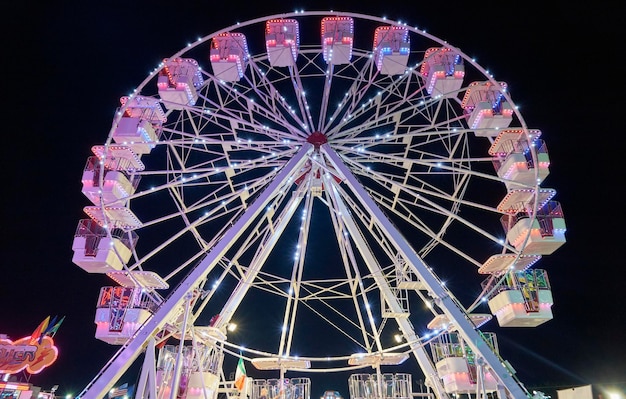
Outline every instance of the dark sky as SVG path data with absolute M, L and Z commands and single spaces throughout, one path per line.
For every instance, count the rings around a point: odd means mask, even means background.
M 528 124 L 541 129 L 551 154 L 550 185 L 557 189 L 567 224 L 567 242 L 541 266 L 549 271 L 555 300 L 553 320 L 537 328 L 508 331 L 500 343 L 520 350 L 508 356 L 516 369 L 542 369 L 527 385 L 551 388 L 589 384 L 626 384 L 626 322 L 622 291 L 626 265 L 621 254 L 625 219 L 621 198 L 624 99 L 622 58 L 626 22 L 623 11 L 597 2 L 565 3 L 546 8 L 533 1 L 514 6 L 506 2 L 417 2 L 389 0 L 382 2 L 260 2 L 244 6 L 244 2 L 51 2 L 3 6 L 6 22 L 3 50 L 5 144 L 1 147 L 5 182 L 2 198 L 1 332 L 15 339 L 30 334 L 47 315 L 67 316 L 55 339 L 60 351 L 59 361 L 30 380 L 45 389 L 59 383 L 61 392 L 79 393 L 114 353 L 112 347 L 95 339 L 93 318 L 98 289 L 108 283 L 105 277 L 89 275 L 72 263 L 72 237 L 85 204 L 80 177 L 91 146 L 105 141 L 119 97 L 136 87 L 158 61 L 178 51 L 189 41 L 241 21 L 298 9 L 318 10 L 333 9 L 388 17 L 422 27 L 476 57 L 479 63 L 507 82 Z

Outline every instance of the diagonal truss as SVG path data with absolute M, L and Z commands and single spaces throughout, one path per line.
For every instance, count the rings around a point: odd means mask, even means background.
M 268 186 L 247 208 L 243 215 L 231 226 L 176 288 L 150 320 L 146 322 L 109 363 L 83 394 L 85 398 L 103 396 L 153 340 L 155 334 L 180 319 L 180 308 L 190 306 L 196 294 L 201 292 L 208 276 L 228 253 L 233 253 L 228 273 L 240 273 L 237 284 L 219 312 L 219 318 L 212 326 L 221 331 L 231 322 L 245 297 L 259 283 L 276 287 L 275 293 L 286 296 L 282 333 L 279 346 L 275 353 L 265 353 L 278 358 L 294 356 L 291 349 L 299 305 L 315 300 L 327 302 L 337 299 L 351 301 L 356 310 L 357 318 L 355 324 L 362 332 L 363 353 L 383 357 L 390 352 L 381 341 L 381 327 L 377 325 L 373 307 L 367 306 L 365 312 L 360 312 L 361 303 L 368 304 L 368 292 L 378 290 L 392 314 L 404 313 L 393 287 L 394 282 L 382 263 L 385 258 L 373 253 L 371 231 L 376 230 L 384 237 L 385 251 L 389 262 L 399 258 L 404 259 L 410 273 L 418 277 L 423 290 L 457 327 L 472 348 L 494 371 L 502 385 L 515 397 L 524 397 L 523 392 L 499 358 L 483 340 L 463 308 L 416 253 L 406 240 L 383 213 L 374 200 L 338 154 L 326 143 L 318 150 L 306 143 L 293 158 L 285 165 Z M 262 275 L 263 267 L 304 199 L 305 214 L 312 214 L 314 195 L 308 195 L 314 182 L 310 180 L 301 186 L 294 186 L 293 182 L 307 163 L 313 164 L 312 170 L 319 170 L 324 186 L 324 196 L 318 199 L 325 202 L 332 219 L 333 226 L 343 257 L 343 266 L 346 276 L 341 282 L 304 280 L 304 267 L 311 217 L 303 218 L 297 246 L 303 250 L 297 254 L 291 273 L 281 280 L 270 281 L 270 277 Z M 396 317 L 397 326 L 408 342 L 408 348 L 440 397 L 446 395 L 420 336 L 416 332 L 408 318 Z M 213 292 L 208 292 L 193 312 L 185 312 L 185 320 L 177 327 L 177 331 L 191 333 L 191 327 L 211 298 Z M 238 263 L 255 237 L 259 238 L 256 251 L 246 268 Z M 354 203 L 358 203 L 369 216 L 366 220 L 355 212 Z M 273 208 L 281 209 L 279 217 L 273 219 L 266 214 Z M 364 283 L 370 277 L 372 286 L 366 287 Z M 286 290 L 279 289 L 280 285 L 288 285 Z M 293 189 L 292 195 L 284 195 Z M 309 173 L 309 178 L 317 174 Z

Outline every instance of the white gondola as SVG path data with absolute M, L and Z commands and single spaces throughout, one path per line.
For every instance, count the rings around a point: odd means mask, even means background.
M 138 287 L 131 287 L 109 286 L 101 288 L 100 295 L 98 300 L 95 318 L 96 330 L 96 338 L 113 345 L 123 345 L 156 310 L 163 300 L 156 292 L 150 292 Z
M 89 273 L 105 273 L 121 270 L 126 262 L 130 259 L 132 252 L 137 240 L 137 235 L 133 232 L 128 232 L 118 229 L 113 229 L 109 238 L 106 229 L 94 221 L 90 219 L 83 219 L 79 221 L 74 237 L 72 246 L 73 252 L 72 262 Z
M 119 120 L 112 136 L 114 141 L 119 144 L 128 145 L 136 154 L 148 154 L 155 146 L 161 133 L 162 124 L 166 119 L 164 111 L 157 99 L 149 97 L 138 97 L 123 97 L 120 99 L 122 106 L 126 107 L 122 116 Z
M 507 87 L 506 83 L 500 81 L 498 85 L 488 82 L 474 82 L 470 84 L 466 91 L 461 105 L 468 116 L 468 124 L 470 128 L 475 130 L 475 135 L 479 137 L 495 137 L 499 133 L 500 129 L 507 128 L 512 121 L 513 109 L 508 101 L 505 100 L 503 93 Z
M 553 314 L 551 308 L 554 303 L 546 271 L 538 268 L 519 271 L 512 271 L 504 274 L 504 280 L 490 297 L 488 301 L 489 309 L 496 317 L 501 327 L 535 327 L 553 319 Z
M 434 47 L 428 49 L 425 53 L 423 62 L 419 71 L 426 81 L 426 89 L 429 94 L 433 96 L 456 96 L 457 92 L 462 86 L 465 73 L 465 68 L 459 53 L 449 48 L 443 47 Z
M 172 397 L 171 392 L 175 382 L 175 363 L 180 349 L 185 367 L 181 372 L 178 384 L 178 393 L 174 397 L 189 399 L 216 398 L 220 380 L 219 375 L 223 362 L 224 352 L 219 346 L 199 344 L 180 347 L 171 345 L 165 345 L 159 351 L 157 366 L 156 381 L 158 392 L 163 393 L 163 397 Z
M 490 155 L 495 157 L 493 163 L 499 177 L 505 179 L 505 184 L 508 190 L 518 187 L 525 186 L 533 186 L 542 182 L 548 176 L 550 161 L 546 145 L 543 140 L 539 139 L 541 132 L 540 130 L 529 130 L 527 135 L 523 129 L 505 129 L 500 132 L 496 138 L 488 151 Z M 536 155 L 536 159 L 533 158 L 533 151 Z M 537 177 L 534 176 L 537 171 Z
M 269 61 L 272 66 L 279 67 L 292 66 L 295 62 L 298 55 L 300 40 L 298 22 L 294 19 L 271 19 L 266 22 L 265 34 L 265 38 Z
M 374 58 L 376 66 L 379 72 L 384 75 L 399 75 L 405 72 L 408 62 L 410 50 L 410 43 L 407 28 L 398 26 L 381 26 L 376 28 L 374 36 Z
M 309 378 L 303 377 L 297 377 L 293 378 L 283 378 L 255 379 L 252 382 L 250 386 L 251 393 L 250 398 L 253 399 L 311 399 L 310 395 L 311 391 L 311 382 Z M 342 399 L 340 397 L 335 399 Z
M 321 35 L 323 51 L 323 58 L 328 64 L 337 65 L 348 64 L 352 58 L 352 54 L 354 38 L 354 20 L 350 17 L 324 17 L 321 23 Z
M 238 82 L 243 76 L 248 63 L 248 48 L 245 34 L 229 32 L 220 34 L 211 40 L 210 59 L 214 75 L 220 80 L 228 82 Z
M 107 146 L 95 146 L 91 148 L 95 155 L 88 158 L 82 176 L 82 193 L 95 205 L 99 205 L 101 200 L 106 204 L 114 204 L 121 205 L 123 200 L 135 192 L 140 178 L 132 172 L 144 170 L 144 166 L 137 155 L 128 146 L 114 145 Z
M 374 374 L 352 374 L 348 380 L 349 395 L 350 399 L 413 399 L 412 382 L 412 378 L 411 374 L 401 373 L 376 373 Z M 326 393 L 319 399 L 338 399 L 334 393 L 331 391 Z
M 547 255 L 551 254 L 565 243 L 565 237 L 566 227 L 565 222 L 560 204 L 555 201 L 550 201 L 536 212 L 536 218 L 531 218 L 529 212 L 519 212 L 513 215 L 511 214 L 503 215 L 501 219 L 502 226 L 505 229 L 508 242 L 512 245 L 519 251 L 523 250 L 523 254 L 534 254 Z
M 168 109 L 182 109 L 186 106 L 191 106 L 196 103 L 198 96 L 198 90 L 203 83 L 203 78 L 198 64 L 196 60 L 188 58 L 174 58 L 172 59 L 165 59 L 163 62 L 164 66 L 159 73 L 157 84 L 159 95 Z
M 495 392 L 498 388 L 497 382 L 489 369 L 481 365 L 475 354 L 458 333 L 454 332 L 447 332 L 439 335 L 431 341 L 430 345 L 438 376 L 442 379 L 445 391 L 451 394 L 472 394 L 478 392 Z M 483 337 L 494 351 L 498 352 L 497 342 L 494 333 L 482 332 Z
M 342 395 L 337 391 L 327 390 L 321 395 L 320 399 L 343 399 Z

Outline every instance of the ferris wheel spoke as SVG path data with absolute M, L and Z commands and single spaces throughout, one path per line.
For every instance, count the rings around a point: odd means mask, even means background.
M 261 103 L 266 107 L 263 114 L 266 118 L 276 124 L 285 128 L 297 135 L 301 138 L 306 136 L 305 132 L 309 131 L 307 123 L 310 123 L 310 114 L 305 103 L 304 93 L 302 83 L 298 78 L 297 69 L 289 66 L 287 74 L 278 69 L 259 65 L 259 62 L 251 62 L 252 70 L 256 72 L 253 76 L 257 76 L 258 79 L 249 83 L 253 93 L 261 98 Z M 268 77 L 269 74 L 274 78 L 270 81 Z M 291 106 L 295 102 L 299 107 Z
M 415 116 L 420 115 L 423 120 L 419 122 L 425 126 L 431 126 L 430 117 L 424 113 L 427 105 L 434 101 L 428 98 L 424 98 L 418 89 L 418 84 L 409 75 L 393 82 L 384 84 L 389 78 L 384 78 L 380 80 L 369 80 L 367 85 L 360 89 L 353 89 L 350 93 L 346 93 L 346 101 L 350 101 L 348 114 L 350 118 L 344 118 L 344 124 L 333 128 L 332 135 L 334 140 L 349 139 L 357 139 L 363 135 L 386 134 L 380 129 L 387 129 L 387 133 L 396 131 L 397 127 L 409 120 L 411 121 L 411 125 L 415 125 Z
M 299 107 L 300 113 L 303 117 L 304 120 L 301 125 L 301 129 L 310 134 L 316 130 L 316 125 L 314 124 L 308 99 L 306 96 L 307 92 L 297 67 L 289 67 L 290 76 Z
M 455 132 L 448 141 L 443 133 L 430 135 L 421 144 L 409 145 L 409 141 L 414 139 L 414 135 L 406 135 L 401 137 L 389 136 L 377 137 L 358 141 L 356 147 L 336 146 L 343 156 L 348 157 L 356 169 L 366 169 L 391 179 L 384 184 L 396 184 L 401 186 L 429 186 L 433 190 L 438 191 L 445 195 L 450 190 L 462 186 L 462 181 L 470 177 L 493 183 L 495 188 L 499 183 L 503 188 L 505 183 L 515 187 L 530 188 L 523 183 L 513 182 L 497 175 L 486 173 L 492 166 L 493 158 L 467 158 L 465 154 L 466 146 L 464 137 Z M 435 175 L 442 176 L 447 175 L 451 176 L 453 185 L 449 188 L 445 186 L 438 186 L 428 181 Z M 486 165 L 482 168 L 470 167 L 473 165 Z M 437 144 L 437 148 L 432 147 Z
M 181 179 L 182 184 L 168 183 L 167 187 L 179 211 L 166 215 L 162 215 L 157 218 L 143 222 L 146 228 L 152 225 L 159 225 L 169 220 L 181 219 L 186 227 L 181 227 L 179 233 L 168 240 L 164 241 L 163 247 L 170 245 L 176 240 L 188 232 L 192 233 L 198 242 L 200 250 L 205 250 L 219 240 L 225 229 L 220 233 L 215 233 L 212 240 L 207 242 L 201 238 L 196 228 L 224 218 L 226 209 L 231 215 L 229 220 L 234 221 L 246 210 L 240 201 L 244 192 L 248 196 L 253 196 L 267 185 L 272 179 L 272 174 L 260 178 L 256 177 L 248 181 L 242 179 L 235 187 L 228 179 L 224 179 L 225 174 L 221 173 L 222 183 L 215 181 L 202 182 L 203 176 L 199 174 L 195 174 L 187 180 Z M 206 196 L 199 198 L 185 196 L 184 191 L 193 191 L 205 185 L 213 187 Z M 242 176 L 247 172 L 257 169 L 253 165 L 244 165 L 238 168 Z M 158 253 L 159 249 L 147 255 L 138 261 L 140 265 Z M 210 176 L 214 177 L 216 169 L 211 169 Z M 190 220 L 189 215 L 193 215 L 196 219 Z M 222 188 L 215 188 L 218 183 Z M 276 169 L 281 163 L 271 169 Z
M 361 67 L 355 68 L 354 64 L 339 67 L 330 64 L 327 71 L 328 76 L 325 82 L 324 104 L 323 105 L 326 110 L 328 106 L 327 100 L 331 93 L 342 99 L 334 110 L 327 121 L 325 119 L 327 135 L 334 137 L 338 131 L 345 129 L 357 115 L 360 105 L 365 97 L 371 91 L 373 83 L 367 75 L 372 73 L 372 63 L 370 59 L 357 55 L 358 59 L 354 62 Z M 351 83 L 345 84 L 340 84 L 346 79 Z M 336 82 L 337 88 L 334 88 L 333 82 Z
M 383 190 L 377 189 L 365 183 L 365 187 L 373 198 L 380 204 L 412 224 L 433 239 L 441 242 L 441 237 L 448 227 L 453 221 L 462 224 L 477 233 L 499 245 L 502 245 L 502 238 L 495 236 L 481 228 L 476 224 L 458 217 L 458 208 L 462 206 L 467 209 L 474 209 L 498 215 L 502 214 L 494 208 L 475 202 L 461 199 L 461 192 L 444 193 L 438 188 L 426 183 L 421 185 L 413 184 L 409 187 L 405 184 L 395 182 L 392 178 L 387 177 L 383 174 L 371 171 L 367 173 L 355 167 L 355 172 L 370 181 L 375 181 L 382 186 L 387 187 Z M 424 212 L 441 217 L 437 235 L 428 226 L 423 224 L 422 219 L 416 215 Z M 462 180 L 458 187 L 463 187 Z M 472 259 L 472 263 L 478 263 Z M 468 179 L 468 175 L 463 178 Z
M 432 249 L 433 246 L 441 244 L 451 251 L 461 256 L 475 266 L 480 267 L 484 261 L 479 261 L 472 257 L 462 253 L 458 248 L 457 243 L 447 242 L 444 238 L 446 232 L 452 223 L 456 223 L 466 227 L 478 237 L 489 240 L 494 244 L 508 250 L 512 253 L 518 253 L 514 247 L 504 243 L 502 237 L 495 236 L 490 232 L 481 228 L 477 223 L 458 217 L 458 212 L 454 209 L 447 209 L 427 199 L 427 195 L 421 195 L 419 203 L 416 203 L 415 199 L 398 199 L 393 202 L 378 192 L 373 190 L 368 190 L 374 199 L 382 206 L 403 220 L 421 231 L 426 236 L 431 238 L 430 244 L 425 245 L 421 253 L 425 254 L 427 248 Z M 418 218 L 416 215 L 425 213 L 439 216 L 438 222 L 433 224 L 425 224 L 423 218 Z M 479 208 L 484 208 L 479 204 L 471 204 L 465 201 L 464 205 L 470 205 Z M 497 214 L 494 208 L 490 211 Z M 461 204 L 455 203 L 456 207 Z
M 214 84 L 206 86 L 203 101 L 207 104 L 200 110 L 199 115 L 236 136 L 237 132 L 234 128 L 256 134 L 260 137 L 268 137 L 278 141 L 288 139 L 296 139 L 301 136 L 299 129 L 288 120 L 295 117 L 271 83 L 262 76 L 259 81 L 251 81 L 246 84 L 221 82 L 216 79 L 208 80 Z M 203 109 L 208 106 L 208 113 Z M 215 97 L 218 101 L 213 100 Z

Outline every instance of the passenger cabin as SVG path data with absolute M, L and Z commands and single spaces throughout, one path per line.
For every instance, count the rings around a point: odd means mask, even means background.
M 349 376 L 348 383 L 350 399 L 413 399 L 412 382 L 412 378 L 411 374 L 401 373 L 386 373 L 364 374 L 355 374 Z M 327 399 L 323 396 L 322 399 Z
M 340 391 L 327 390 L 321 395 L 320 399 L 343 399 L 342 395 L 338 392 Z
M 535 217 L 533 219 L 530 211 L 521 211 L 514 214 L 506 214 L 501 217 L 501 223 L 506 233 L 507 241 L 517 249 L 525 254 L 534 254 L 547 255 L 551 254 L 565 243 L 565 235 L 566 227 L 561 206 L 557 201 L 550 201 L 537 210 Z
M 420 69 L 420 73 L 425 80 L 427 93 L 434 97 L 439 96 L 455 96 L 462 86 L 465 74 L 465 69 L 460 54 L 452 49 L 444 47 L 436 47 L 427 49 L 425 53 L 423 62 Z
M 430 342 L 431 352 L 438 376 L 442 379 L 444 390 L 450 394 L 472 394 L 483 391 L 488 393 L 497 391 L 497 381 L 488 368 L 480 365 L 476 356 L 470 347 L 457 332 L 446 332 L 439 335 Z M 486 331 L 481 334 L 497 355 L 499 351 L 495 335 Z
M 299 27 L 298 22 L 294 19 L 271 19 L 266 22 L 265 35 L 266 45 L 268 56 L 270 63 L 273 67 L 285 67 L 294 65 L 298 55 L 300 41 L 299 32 Z
M 504 129 L 498 134 L 488 152 L 494 157 L 493 164 L 498 176 L 503 179 L 508 190 L 521 187 L 533 187 L 537 184 L 541 184 L 548 175 L 550 162 L 546 144 L 540 139 L 541 131 L 536 129 L 530 130 L 526 133 L 523 129 Z
M 218 35 L 212 38 L 210 52 L 210 60 L 214 75 L 220 80 L 228 82 L 238 82 L 243 76 L 248 64 L 249 56 L 247 43 L 245 35 L 241 33 L 231 32 L 226 32 Z
M 381 26 L 376 28 L 374 38 L 374 60 L 378 71 L 384 75 L 399 75 L 405 72 L 408 62 L 410 51 L 410 43 L 407 28 L 398 26 Z
M 465 93 L 461 106 L 465 111 L 469 128 L 474 130 L 475 135 L 479 137 L 493 137 L 497 136 L 501 129 L 507 128 L 512 121 L 513 109 L 511 105 L 505 99 L 503 95 L 507 87 L 506 83 L 500 82 L 496 85 L 489 81 L 485 82 L 474 82 L 470 84 Z
M 500 327 L 535 327 L 553 319 L 552 309 L 553 301 L 551 289 L 546 271 L 541 269 L 526 269 L 528 270 L 510 271 L 503 275 L 503 281 L 491 295 L 488 299 L 489 310 L 496 316 Z
M 123 107 L 123 114 L 117 123 L 112 136 L 114 141 L 118 144 L 129 146 L 135 154 L 148 154 L 155 147 L 162 130 L 162 123 L 166 121 L 165 113 L 158 100 L 150 97 L 134 96 L 136 97 L 122 97 L 120 100 Z
M 198 98 L 198 90 L 204 83 L 200 67 L 196 60 L 187 58 L 174 58 L 172 59 L 164 59 L 163 63 L 163 67 L 160 71 L 157 80 L 158 93 L 167 109 L 182 109 L 187 106 L 194 106 Z
M 121 229 L 112 229 L 109 236 L 105 228 L 92 219 L 82 219 L 79 222 L 75 232 L 72 246 L 73 254 L 72 261 L 88 273 L 105 273 L 122 270 L 123 266 L 128 262 L 132 254 L 132 251 L 137 241 L 137 237 L 136 233 L 131 231 L 127 232 Z
M 310 399 L 311 389 L 311 382 L 309 378 L 303 377 L 296 377 L 294 378 L 281 378 L 255 379 L 252 381 L 251 394 L 251 399 Z
M 175 382 L 175 368 L 180 346 L 166 345 L 159 349 L 157 361 L 156 384 L 159 398 L 168 398 L 173 397 L 185 399 L 217 398 L 218 391 L 224 355 L 221 346 L 199 343 L 193 346 L 189 345 L 183 346 L 181 351 L 182 355 L 181 361 L 183 365 L 180 372 L 178 391 L 172 396 L 172 388 Z
M 338 65 L 347 64 L 351 62 L 354 38 L 354 20 L 350 17 L 342 17 L 334 16 L 332 17 L 323 17 L 321 24 L 321 36 L 323 51 L 323 57 L 326 62 L 331 65 Z
M 122 205 L 124 200 L 135 192 L 141 178 L 133 172 L 141 171 L 145 168 L 138 155 L 134 153 L 129 146 L 119 145 L 110 145 L 106 146 L 92 146 L 93 156 L 88 157 L 82 176 L 82 193 L 95 205 L 100 205 L 102 200 L 107 205 Z
M 96 338 L 113 345 L 122 345 L 128 340 L 157 309 L 164 299 L 154 291 L 149 291 L 141 287 L 115 286 L 101 287 L 97 305 L 95 318 L 96 330 Z

